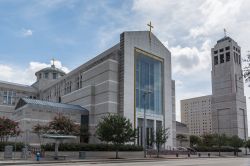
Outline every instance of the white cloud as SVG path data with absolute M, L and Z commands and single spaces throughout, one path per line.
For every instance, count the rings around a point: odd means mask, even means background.
M 12 68 L 7 65 L 4 65 L 0 64 L 0 72 L 1 70 L 0 74 L 0 78 L 2 78 L 2 80 L 8 80 L 12 77 L 14 70 L 13 72 Z
M 237 23 L 237 18 L 241 17 L 240 14 L 242 13 L 241 8 L 241 6 L 244 0 L 240 0 L 234 1 L 236 0 L 223 0 L 217 1 L 211 0 L 207 0 L 200 6 L 199 10 L 201 11 L 202 22 L 200 26 L 196 26 L 190 30 L 190 34 L 192 37 L 196 37 L 200 35 L 210 35 L 215 33 L 218 31 L 222 31 L 224 27 L 225 28 L 232 26 L 232 25 Z
M 24 37 L 28 37 L 33 35 L 33 31 L 30 29 L 22 29 L 22 36 Z
M 26 84 L 30 85 L 36 81 L 35 72 L 36 72 L 44 68 L 52 66 L 51 65 L 51 64 L 36 62 L 30 62 L 28 67 L 26 68 L 19 68 L 15 66 L 7 65 L 1 65 L 0 63 L 0 72 L 1 70 L 0 76 L 0 80 L 1 80 L 18 83 L 22 84 Z M 69 69 L 66 67 L 62 65 L 60 61 L 55 61 L 55 66 L 60 69 L 67 73 L 69 72 Z
M 192 74 L 201 70 L 211 70 L 211 60 L 210 56 L 211 42 L 208 40 L 207 40 L 202 44 L 201 48 L 198 48 L 194 46 L 192 47 L 182 47 L 179 45 L 178 45 L 175 47 L 171 47 L 169 48 L 172 54 L 173 64 L 173 74 L 177 74 L 186 75 Z

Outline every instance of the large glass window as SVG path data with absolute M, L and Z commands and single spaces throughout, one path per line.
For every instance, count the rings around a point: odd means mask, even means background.
M 146 55 L 140 52 L 136 52 L 136 56 L 135 60 L 136 66 L 136 74 L 135 72 L 136 78 L 136 110 L 139 111 L 143 112 L 144 111 L 144 107 L 146 108 L 147 112 L 154 114 L 162 114 L 162 93 L 163 89 L 162 80 L 163 76 L 162 69 L 163 66 L 161 61 L 152 57 Z
M 4 91 L 3 96 L 3 104 L 11 105 L 15 105 L 16 93 L 17 92 L 11 91 Z

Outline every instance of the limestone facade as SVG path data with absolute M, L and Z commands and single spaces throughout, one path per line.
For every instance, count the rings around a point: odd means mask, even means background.
M 142 57 L 141 64 L 144 65 L 150 62 L 154 75 L 149 78 L 158 77 L 153 79 L 155 83 L 150 82 L 153 86 L 152 93 L 147 99 L 151 102 L 150 108 L 146 108 L 147 129 L 148 137 L 160 126 L 169 128 L 170 134 L 166 147 L 173 147 L 173 140 L 175 137 L 175 129 L 174 121 L 175 121 L 173 97 L 174 96 L 172 84 L 171 65 L 171 53 L 159 40 L 155 35 L 147 31 L 136 31 L 134 32 L 123 32 L 120 36 L 120 42 L 89 61 L 78 67 L 65 75 L 60 71 L 55 71 L 53 67 L 37 72 L 37 81 L 30 88 L 35 90 L 31 92 L 38 99 L 47 101 L 78 105 L 83 107 L 89 111 L 89 129 L 91 134 L 90 143 L 99 142 L 95 136 L 95 130 L 98 123 L 102 117 L 111 113 L 119 114 L 128 118 L 132 123 L 134 128 L 142 128 L 143 114 L 143 110 L 138 111 L 136 101 L 139 101 L 136 97 L 138 95 L 136 89 L 136 74 L 138 57 Z M 52 75 L 44 76 L 52 70 Z M 58 73 L 58 77 L 53 77 L 53 73 Z M 154 108 L 157 108 L 158 112 L 154 112 Z M 158 71 L 161 75 L 156 75 Z M 156 79 L 161 80 L 156 82 Z
M 211 103 L 212 105 L 212 111 L 213 131 L 216 133 L 224 133 L 230 136 L 236 135 L 243 139 L 248 139 L 247 111 L 246 106 L 246 98 L 244 95 L 244 84 L 242 74 L 241 49 L 239 45 L 234 40 L 229 37 L 225 37 L 220 40 L 218 40 L 216 45 L 211 49 L 212 61 L 212 99 Z

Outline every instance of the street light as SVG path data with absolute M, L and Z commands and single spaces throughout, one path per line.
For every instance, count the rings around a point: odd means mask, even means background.
M 144 105 L 144 116 L 143 131 L 143 142 L 144 154 L 144 158 L 146 158 L 146 139 L 147 141 L 146 136 L 146 96 L 152 93 L 151 91 L 147 90 L 146 92 L 146 89 L 143 93 Z

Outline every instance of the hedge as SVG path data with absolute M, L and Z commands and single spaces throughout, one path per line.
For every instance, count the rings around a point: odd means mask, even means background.
M 199 147 L 192 147 L 198 152 L 220 152 L 218 151 L 223 152 L 234 152 L 234 148 L 230 147 L 224 147 L 218 148 L 220 147 L 213 147 L 201 146 Z M 238 148 L 238 152 L 241 152 L 240 148 L 239 150 Z
M 0 151 L 4 151 L 5 150 L 5 146 L 10 145 L 14 146 L 13 147 L 13 151 L 15 151 L 15 142 L 0 142 Z M 16 144 L 16 151 L 21 151 L 22 149 L 23 147 L 24 149 L 24 143 L 18 142 Z
M 59 151 L 114 151 L 116 150 L 116 146 L 111 144 L 88 144 L 70 143 L 63 143 L 59 145 Z M 119 151 L 141 151 L 144 149 L 140 146 L 132 145 L 122 145 L 120 146 L 119 147 Z M 42 149 L 46 151 L 54 151 L 54 144 L 44 144 L 46 145 L 42 145 Z

